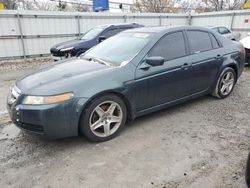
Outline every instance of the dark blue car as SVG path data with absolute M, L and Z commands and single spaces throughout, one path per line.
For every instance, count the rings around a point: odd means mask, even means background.
M 58 138 L 78 135 L 79 131 L 89 139 L 93 141 L 105 141 L 114 137 L 122 130 L 126 121 L 191 99 L 210 94 L 218 98 L 225 98 L 230 95 L 243 70 L 245 59 L 245 52 L 243 46 L 239 43 L 228 39 L 208 29 L 199 27 L 143 27 L 122 32 L 102 42 L 79 57 L 59 62 L 40 70 L 25 76 L 17 81 L 10 93 L 7 104 L 9 113 L 14 124 L 23 129 L 52 138 Z
M 136 23 L 123 23 L 119 24 L 103 25 L 95 27 L 88 31 L 86 33 L 74 40 L 71 40 L 66 42 L 60 43 L 54 46 L 50 49 L 51 54 L 54 60 L 61 60 L 70 57 L 74 56 L 78 56 L 97 44 L 110 37 L 115 35 L 120 32 L 125 30 L 135 28 L 142 27 L 144 26 Z

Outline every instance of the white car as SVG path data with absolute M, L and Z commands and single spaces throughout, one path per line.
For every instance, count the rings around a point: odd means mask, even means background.
M 214 31 L 218 33 L 231 40 L 237 41 L 241 40 L 240 39 L 241 34 L 238 32 L 233 32 L 229 29 L 223 26 L 209 26 L 211 27 L 207 27 Z
M 243 45 L 245 49 L 246 55 L 246 63 L 250 64 L 250 33 L 248 33 L 248 36 L 240 40 L 240 41 Z

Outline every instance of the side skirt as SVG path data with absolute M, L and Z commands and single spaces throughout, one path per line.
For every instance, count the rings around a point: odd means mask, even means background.
M 209 90 L 205 90 L 207 91 L 202 91 L 185 97 L 172 101 L 165 103 L 152 107 L 139 111 L 136 113 L 135 117 L 139 117 L 150 113 L 164 109 L 178 104 L 192 100 L 211 93 L 210 92 Z

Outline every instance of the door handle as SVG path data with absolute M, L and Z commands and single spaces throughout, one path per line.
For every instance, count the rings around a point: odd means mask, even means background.
M 189 70 L 187 69 L 192 65 L 188 63 L 184 63 L 181 67 L 182 68 L 185 70 Z
M 202 51 L 195 51 L 194 54 L 198 54 Z
M 217 54 L 216 59 L 221 59 L 223 57 L 219 54 Z

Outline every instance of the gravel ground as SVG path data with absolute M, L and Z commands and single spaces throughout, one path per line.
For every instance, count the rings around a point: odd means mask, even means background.
M 197 188 L 216 187 L 228 188 L 245 187 L 244 174 L 247 155 L 250 148 L 250 120 L 249 116 L 250 108 L 250 66 L 246 68 L 231 96 L 224 100 L 220 100 L 207 96 L 158 112 L 139 118 L 127 125 L 120 136 L 110 141 L 98 144 L 89 142 L 80 136 L 72 138 L 50 141 L 22 132 L 10 122 L 5 109 L 5 100 L 10 84 L 20 75 L 37 68 L 38 65 L 47 64 L 51 60 L 37 61 L 30 63 L 7 66 L 0 65 L 0 149 L 0 187 L 116 187 L 123 187 L 176 188 L 193 187 Z

